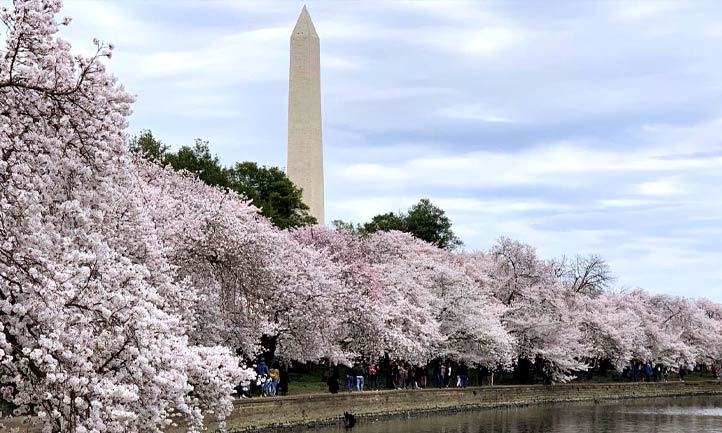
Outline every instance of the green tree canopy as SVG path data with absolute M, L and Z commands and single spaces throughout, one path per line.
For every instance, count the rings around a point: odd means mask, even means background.
M 171 165 L 175 170 L 185 170 L 197 174 L 199 178 L 208 185 L 226 187 L 230 186 L 226 169 L 221 164 L 217 156 L 211 154 L 208 141 L 200 139 L 196 139 L 193 147 L 183 146 L 175 153 L 166 153 L 164 162 Z
M 259 166 L 254 162 L 240 162 L 229 168 L 224 167 L 217 156 L 211 153 L 208 141 L 196 139 L 193 147 L 183 146 L 175 152 L 171 152 L 168 146 L 153 136 L 151 130 L 144 130 L 130 141 L 130 149 L 164 165 L 169 165 L 176 170 L 186 170 L 197 175 L 206 184 L 230 189 L 251 199 L 253 203 L 275 226 L 284 229 L 318 223 L 309 213 L 309 208 L 302 200 L 302 190 L 295 185 L 282 170 L 276 167 Z
M 431 203 L 429 199 L 421 199 L 419 202 L 411 207 L 405 217 L 406 231 L 421 239 L 445 249 L 454 249 L 464 244 L 453 232 L 450 219 L 446 216 L 445 211 Z
M 336 220 L 332 223 L 337 229 L 347 231 L 354 234 L 366 235 L 379 231 L 387 231 L 396 230 L 408 233 L 420 239 L 444 249 L 454 249 L 463 245 L 462 241 L 453 233 L 451 221 L 442 209 L 432 204 L 429 199 L 421 199 L 418 203 L 412 206 L 406 213 L 402 212 L 396 213 L 391 212 L 374 216 L 371 221 L 354 226 L 353 223 Z
M 140 134 L 132 138 L 130 144 L 130 150 L 137 153 L 141 153 L 144 157 L 164 163 L 165 157 L 169 149 L 169 147 L 159 140 L 155 138 L 150 130 L 143 130 Z
M 261 208 L 262 214 L 267 217 L 278 227 L 283 229 L 313 224 L 317 223 L 316 219 L 308 213 L 309 208 L 302 200 L 302 190 L 294 185 L 282 170 L 276 167 L 259 166 L 254 162 L 241 162 L 236 164 L 227 171 L 230 188 L 250 198 L 257 207 Z
M 371 221 L 362 225 L 362 231 L 366 233 L 371 233 L 379 231 L 387 231 L 396 230 L 406 232 L 410 232 L 407 224 L 406 217 L 403 213 L 396 214 L 392 212 L 387 213 L 374 216 Z

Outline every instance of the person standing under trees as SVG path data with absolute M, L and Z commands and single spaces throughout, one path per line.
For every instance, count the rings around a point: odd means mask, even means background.
M 261 388 L 261 396 L 265 396 L 267 392 L 267 387 L 266 382 L 269 377 L 269 371 L 268 367 L 262 358 L 261 361 L 257 364 L 256 368 L 257 380 L 257 384 L 260 384 Z
M 460 387 L 462 388 L 466 388 L 468 383 L 468 370 L 465 364 L 461 364 L 460 369 L 459 367 Z
M 288 388 L 290 380 L 289 373 L 289 365 L 284 361 L 281 366 L 280 373 L 280 377 L 278 389 L 278 393 L 281 395 L 288 395 Z
M 363 369 L 360 364 L 356 364 L 353 370 L 355 378 L 356 386 L 356 390 L 359 391 L 363 391 L 364 389 L 364 378 Z
M 396 385 L 397 389 L 403 389 L 405 386 L 406 377 L 407 375 L 404 367 L 404 363 L 400 361 L 397 361 L 397 376 Z
M 651 363 L 648 362 L 644 368 L 645 380 L 646 382 L 650 382 L 651 380 L 652 372 L 652 368 Z
M 445 375 L 444 373 L 445 381 L 445 385 L 447 388 L 450 387 L 452 379 L 452 372 L 453 372 L 452 368 L 451 363 L 447 363 L 446 367 L 445 368 Z
M 379 391 L 379 376 L 378 371 L 375 364 L 372 363 L 369 368 L 368 372 L 369 376 L 369 388 L 375 390 Z
M 488 374 L 488 370 L 487 367 L 479 366 L 477 368 L 478 382 L 478 386 L 483 386 L 484 377 Z
M 333 394 L 337 394 L 339 390 L 340 386 L 339 381 L 339 373 L 338 368 L 334 366 L 330 366 L 325 375 L 326 382 L 328 386 L 329 392 Z
M 722 383 L 722 361 L 716 360 L 718 361 L 714 361 L 713 365 L 714 372 L 713 376 L 720 381 L 721 385 Z
M 416 375 L 418 383 L 418 385 L 422 388 L 426 388 L 427 384 L 427 375 L 426 366 L 423 364 L 419 364 L 417 368 L 416 369 Z
M 269 374 L 271 380 L 270 383 L 270 395 L 274 397 L 277 393 L 278 387 L 280 380 L 280 372 L 277 363 L 274 363 L 273 368 L 270 369 Z
M 416 377 L 416 372 L 414 368 L 409 364 L 407 364 L 408 374 L 408 381 L 407 388 L 410 389 L 415 389 L 419 386 L 418 385 Z
M 404 389 L 406 386 L 408 376 L 408 372 L 405 367 L 404 363 L 399 363 L 398 369 L 399 373 L 399 381 L 398 379 L 399 385 L 399 389 Z
M 354 382 L 355 375 L 353 371 L 353 368 L 349 366 L 346 366 L 345 370 L 345 374 L 347 391 L 350 392 L 353 390 Z

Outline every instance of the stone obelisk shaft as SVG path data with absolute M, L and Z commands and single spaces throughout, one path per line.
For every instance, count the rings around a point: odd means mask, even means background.
M 289 91 L 288 122 L 287 175 L 294 183 L 303 190 L 303 200 L 310 208 L 310 213 L 317 219 L 319 224 L 324 224 L 324 188 L 320 77 L 320 46 L 319 39 L 305 5 L 290 38 L 290 68 Z

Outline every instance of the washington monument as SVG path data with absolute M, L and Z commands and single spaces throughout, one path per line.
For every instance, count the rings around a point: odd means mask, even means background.
M 310 214 L 316 218 L 319 224 L 324 224 L 324 188 L 320 77 L 320 47 L 319 38 L 305 5 L 298 19 L 290 39 L 290 67 L 289 90 L 288 121 L 287 175 L 299 187 L 303 189 L 303 200 L 310 208 Z

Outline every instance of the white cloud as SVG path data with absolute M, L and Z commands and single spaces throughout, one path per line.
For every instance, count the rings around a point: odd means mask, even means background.
M 642 195 L 657 196 L 667 196 L 680 194 L 684 192 L 684 188 L 678 183 L 672 180 L 658 180 L 656 181 L 645 182 L 637 185 L 636 188 L 637 192 Z
M 375 183 L 386 185 L 416 183 L 422 185 L 476 188 L 521 185 L 553 185 L 566 188 L 575 188 L 595 183 L 595 175 L 619 175 L 625 173 L 672 173 L 705 170 L 718 170 L 722 165 L 722 156 L 704 158 L 686 157 L 671 159 L 660 158 L 656 150 L 619 151 L 601 150 L 569 143 L 555 143 L 515 152 L 485 151 L 462 154 L 411 158 L 404 162 L 396 164 L 387 164 L 380 161 L 349 164 L 339 170 L 339 177 L 351 182 L 367 182 L 370 178 Z M 638 191 L 644 195 L 679 192 L 671 182 L 642 184 Z
M 475 120 L 492 123 L 507 123 L 514 122 L 514 120 L 508 116 L 495 113 L 493 109 L 490 109 L 483 104 L 472 104 L 468 105 L 464 105 L 448 107 L 445 107 L 438 110 L 439 115 L 455 119 L 468 120 Z
M 668 0 L 661 0 L 649 1 L 639 0 L 633 1 L 626 1 L 610 2 L 612 16 L 618 20 L 627 21 L 643 20 L 650 19 L 666 14 L 678 11 L 682 6 L 680 2 Z
M 491 57 L 518 46 L 524 39 L 525 35 L 523 30 L 509 26 L 497 26 L 495 27 L 488 27 L 456 31 L 452 30 L 439 32 L 430 32 L 422 37 L 422 45 L 434 47 L 449 52 L 455 52 L 469 56 L 480 57 Z
M 168 78 L 181 76 L 192 77 L 199 80 L 206 80 L 221 84 L 228 84 L 235 81 L 282 79 L 288 74 L 283 65 L 288 56 L 288 29 L 283 27 L 273 27 L 228 34 L 211 41 L 206 45 L 197 49 L 154 52 L 144 55 L 137 59 L 140 68 L 146 78 Z
M 523 213 L 533 211 L 553 210 L 558 211 L 569 210 L 570 206 L 565 204 L 555 203 L 535 199 L 531 200 L 497 199 L 486 199 L 486 200 L 470 198 L 439 198 L 435 203 L 443 209 L 452 212 L 472 212 L 478 214 L 500 214 Z
M 616 199 L 604 199 L 597 202 L 600 207 L 609 208 L 626 208 L 646 206 L 660 203 L 655 201 L 649 200 L 636 199 L 622 198 L 618 198 Z

